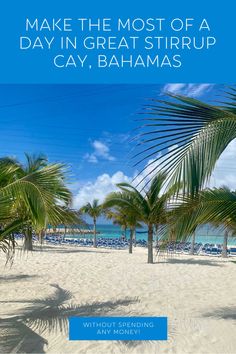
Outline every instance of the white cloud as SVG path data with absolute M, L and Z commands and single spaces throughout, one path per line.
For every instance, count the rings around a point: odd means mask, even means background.
M 148 182 L 154 177 L 158 170 L 158 165 L 161 161 L 161 158 L 157 161 L 154 159 L 150 159 L 147 163 L 145 167 L 144 171 L 140 172 L 136 171 L 133 176 L 129 176 L 125 175 L 123 171 L 118 171 L 112 175 L 105 173 L 97 177 L 94 182 L 89 181 L 82 186 L 75 194 L 73 201 L 73 208 L 79 208 L 89 202 L 91 202 L 95 199 L 98 199 L 101 204 L 104 200 L 105 196 L 110 193 L 118 190 L 117 184 L 119 183 L 126 182 L 130 183 L 138 189 L 142 191 L 144 187 L 148 185 Z M 169 148 L 170 156 L 173 152 Z M 78 184 L 75 183 L 74 186 L 78 187 Z M 75 193 L 76 188 L 72 189 Z M 157 157 L 161 157 L 160 153 Z M 165 186 L 163 186 L 164 191 Z
M 92 163 L 97 163 L 100 157 L 101 160 L 102 159 L 110 161 L 114 161 L 115 159 L 115 157 L 110 154 L 110 149 L 104 142 L 97 140 L 96 140 L 91 143 L 91 144 L 94 150 L 91 154 L 89 153 L 85 154 L 84 158 L 89 162 Z
M 224 185 L 228 187 L 233 190 L 236 190 L 236 167 L 235 163 L 236 157 L 236 140 L 233 140 L 222 154 L 218 161 L 210 179 L 209 184 L 210 187 L 219 187 Z
M 214 85 L 205 83 L 206 84 L 189 84 L 180 83 L 176 84 L 166 84 L 163 89 L 163 92 L 170 92 L 174 94 L 179 94 L 188 96 L 193 97 L 199 97 L 203 95 L 204 93 L 208 92 L 212 89 Z
M 92 201 L 97 198 L 101 204 L 104 200 L 105 196 L 110 193 L 118 190 L 117 184 L 124 182 L 131 183 L 140 190 L 144 187 L 147 182 L 156 174 L 156 169 L 154 173 L 153 169 L 157 166 L 157 162 L 153 159 L 148 161 L 146 168 L 142 173 L 138 174 L 137 170 L 133 176 L 129 176 L 125 175 L 122 171 L 118 171 L 112 175 L 105 173 L 97 177 L 94 182 L 89 181 L 82 186 L 75 195 L 73 202 L 73 207 L 78 208 L 87 203 Z
M 116 184 L 124 182 L 130 183 L 132 179 L 124 174 L 123 172 L 119 171 L 111 175 L 105 173 L 97 177 L 97 179 L 93 182 L 87 182 L 78 192 L 75 196 L 73 203 L 73 207 L 78 208 L 89 202 L 93 202 L 93 199 L 98 199 L 100 203 L 104 201 L 105 196 L 109 193 L 117 190 Z
M 88 153 L 84 155 L 84 157 L 88 162 L 93 163 L 97 163 L 98 161 L 98 160 L 95 154 L 88 154 Z

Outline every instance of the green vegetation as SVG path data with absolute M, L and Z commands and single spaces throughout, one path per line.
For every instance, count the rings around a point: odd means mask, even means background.
M 200 191 L 208 180 L 213 170 L 218 159 L 230 142 L 236 138 L 236 89 L 232 88 L 230 92 L 226 93 L 227 101 L 221 103 L 221 105 L 214 106 L 195 99 L 178 95 L 169 95 L 170 100 L 152 100 L 152 104 L 147 106 L 145 122 L 143 129 L 141 145 L 146 144 L 146 148 L 137 154 L 144 160 L 153 157 L 154 159 L 150 162 L 149 167 L 153 166 L 153 171 L 162 170 L 168 175 L 168 179 L 171 184 L 182 182 L 184 192 L 189 195 L 194 195 Z
M 236 193 L 230 191 L 227 187 L 216 189 L 206 189 L 198 193 L 198 195 L 193 198 L 192 197 L 184 196 L 179 205 L 173 209 L 172 218 L 172 227 L 174 228 L 176 240 L 182 240 L 189 236 L 194 234 L 196 228 L 200 225 L 209 223 L 217 227 L 221 227 L 225 229 L 225 233 L 222 256 L 226 256 L 226 253 L 228 234 L 229 229 L 234 235 L 236 231 L 236 216 L 235 212 L 236 208 Z
M 141 134 L 142 138 L 141 145 L 146 144 L 146 148 L 135 156 L 142 156 L 142 161 L 148 158 L 155 157 L 147 167 L 153 166 L 152 172 L 160 170 L 167 174 L 167 181 L 169 186 L 182 183 L 176 196 L 178 200 L 172 206 L 171 227 L 174 231 L 176 240 L 182 240 L 190 235 L 194 235 L 197 226 L 208 223 L 214 226 L 221 226 L 225 228 L 225 235 L 222 255 L 226 256 L 228 229 L 235 233 L 236 229 L 235 216 L 235 193 L 226 188 L 204 189 L 209 179 L 217 161 L 230 142 L 236 138 L 236 91 L 233 87 L 226 95 L 226 101 L 217 106 L 211 105 L 192 98 L 169 94 L 170 100 L 153 100 L 152 104 L 147 107 L 147 112 L 150 116 L 145 119 L 146 123 L 142 128 L 148 130 Z
M 5 252 L 13 249 L 15 244 L 13 233 L 18 232 L 23 233 L 24 237 L 24 250 L 33 250 L 32 237 L 32 232 L 41 233 L 44 231 L 48 223 L 56 225 L 62 222 L 74 222 L 76 218 L 75 214 L 66 208 L 70 205 L 71 199 L 71 194 L 65 183 L 65 174 L 66 176 L 65 166 L 61 164 L 49 164 L 44 156 L 34 156 L 26 155 L 26 164 L 22 165 L 19 161 L 9 158 L 0 158 L 0 217 L 1 229 L 0 233 L 1 247 Z
M 129 244 L 129 253 L 133 253 L 133 240 L 136 247 L 136 229 L 137 227 L 141 228 L 142 226 L 138 219 L 138 214 L 133 211 L 135 210 L 129 207 L 129 200 L 133 198 L 131 198 L 130 194 L 123 192 L 114 192 L 107 196 L 107 200 L 104 204 L 104 208 L 109 205 L 113 207 L 112 210 L 107 210 L 105 215 L 109 219 L 113 219 L 113 224 L 118 225 L 124 230 L 124 236 L 126 240 L 127 234 L 128 227 L 130 231 Z M 117 205 L 113 202 L 114 198 L 115 200 L 119 199 L 126 200 L 127 204 L 124 203 L 122 206 Z
M 170 200 L 177 188 L 173 187 L 166 192 L 161 194 L 166 177 L 164 173 L 159 173 L 151 182 L 148 190 L 144 190 L 141 192 L 130 184 L 126 183 L 117 184 L 122 191 L 113 193 L 107 196 L 104 205 L 106 207 L 115 207 L 117 206 L 126 210 L 132 215 L 136 217 L 138 221 L 144 223 L 148 228 L 148 263 L 153 263 L 153 243 L 154 227 L 157 227 L 167 223 L 168 213 L 167 206 L 168 200 Z
M 97 232 L 96 230 L 97 218 L 102 215 L 103 211 L 103 209 L 102 205 L 99 205 L 99 201 L 96 199 L 94 199 L 92 203 L 88 203 L 80 209 L 80 212 L 83 213 L 87 214 L 93 219 L 94 231 L 94 240 L 93 244 L 96 249 L 97 246 L 97 240 L 96 238 Z

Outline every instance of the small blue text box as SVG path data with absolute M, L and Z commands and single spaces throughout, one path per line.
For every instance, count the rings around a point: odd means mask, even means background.
M 167 317 L 71 317 L 69 320 L 69 340 L 167 340 Z

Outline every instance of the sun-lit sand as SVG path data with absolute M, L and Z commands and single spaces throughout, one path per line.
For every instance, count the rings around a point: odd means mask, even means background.
M 0 345 L 0 352 L 11 352 L 82 353 L 141 353 L 153 354 L 158 353 L 190 353 L 197 354 L 213 353 L 236 354 L 236 264 L 231 260 L 209 257 L 176 256 L 168 259 L 160 258 L 158 263 L 151 265 L 146 263 L 146 249 L 136 248 L 131 256 L 126 250 L 95 249 L 64 246 L 49 246 L 45 245 L 42 252 L 38 247 L 35 252 L 26 254 L 17 253 L 12 267 L 4 267 L 5 259 L 3 255 L 0 256 L 1 275 L 0 280 L 0 297 L 1 337 L 5 339 Z M 142 341 L 138 342 L 84 341 L 69 342 L 66 333 L 62 333 L 56 325 L 58 317 L 62 318 L 70 314 L 82 316 L 169 316 L 169 340 L 165 342 L 154 342 Z

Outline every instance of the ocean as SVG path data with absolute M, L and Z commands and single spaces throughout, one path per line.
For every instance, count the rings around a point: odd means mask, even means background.
M 213 228 L 207 225 L 198 228 L 196 235 L 196 242 L 208 243 L 221 244 L 223 243 L 223 237 L 224 231 L 220 228 Z M 103 225 L 97 224 L 97 231 L 99 231 L 98 237 L 109 238 L 118 238 L 122 236 L 124 232 L 119 226 L 113 225 Z M 145 227 L 141 229 L 137 229 L 136 236 L 137 239 L 142 239 L 147 240 L 147 230 Z M 236 245 L 236 238 L 229 236 L 228 243 L 230 245 Z M 73 237 L 81 237 L 81 234 L 75 234 L 71 235 L 67 235 L 68 238 Z M 93 238 L 93 234 L 82 236 L 84 237 Z M 89 229 L 93 230 L 93 226 L 91 224 Z M 129 236 L 129 230 L 127 230 L 127 239 Z

